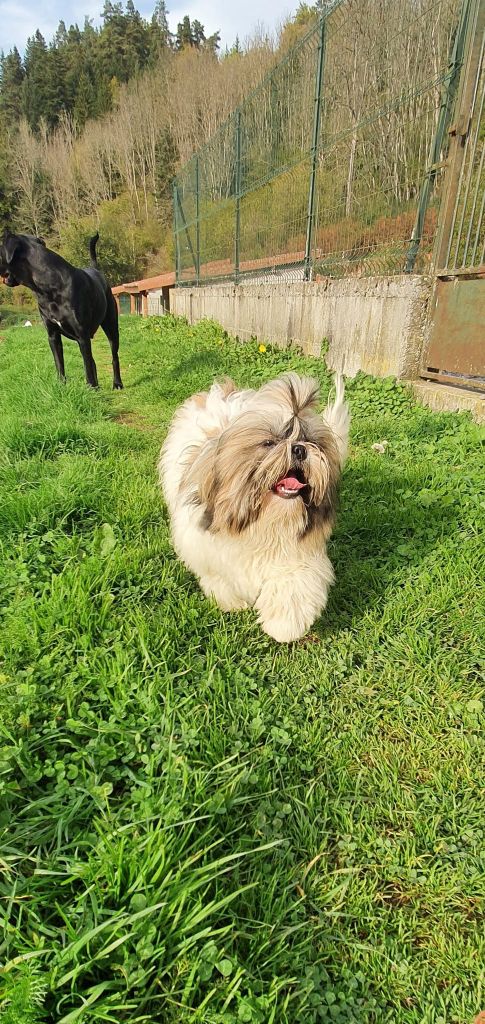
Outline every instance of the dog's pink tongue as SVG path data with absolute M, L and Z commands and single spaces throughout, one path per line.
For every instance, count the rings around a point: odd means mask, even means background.
M 305 484 L 300 481 L 295 477 L 291 476 L 286 477 L 286 478 L 279 480 L 276 485 L 276 489 L 282 487 L 288 490 L 298 490 L 304 488 Z

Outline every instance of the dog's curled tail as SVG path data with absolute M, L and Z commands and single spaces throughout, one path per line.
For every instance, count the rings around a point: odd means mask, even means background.
M 98 266 L 97 259 L 96 249 L 96 245 L 99 239 L 99 234 L 98 232 L 89 240 L 89 246 L 90 256 L 92 264 L 96 267 Z
M 348 438 L 350 426 L 350 411 L 348 405 L 345 400 L 345 390 L 343 377 L 340 373 L 335 376 L 335 398 L 333 402 L 329 402 L 323 414 L 325 420 L 330 427 L 335 437 L 339 453 L 341 467 L 343 467 L 347 456 L 348 442 Z

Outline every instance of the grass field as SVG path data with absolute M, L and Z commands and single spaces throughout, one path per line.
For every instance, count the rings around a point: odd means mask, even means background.
M 101 388 L 96 394 L 85 387 L 78 347 L 66 342 L 68 385 L 58 384 L 44 331 L 12 328 L 0 340 L 0 647 L 1 775 L 0 1016 L 2 1024 L 129 1022 L 220 1024 L 470 1024 L 485 1002 L 483 989 L 485 862 L 483 782 L 483 597 L 485 484 L 483 434 L 465 415 L 435 414 L 414 405 L 403 385 L 359 377 L 347 385 L 353 416 L 351 456 L 344 474 L 338 524 L 330 550 L 338 578 L 327 611 L 306 641 L 284 648 L 262 634 L 251 612 L 225 616 L 206 600 L 172 551 L 155 472 L 157 454 L 173 409 L 180 400 L 222 373 L 254 385 L 291 366 L 319 376 L 324 398 L 331 384 L 322 362 L 298 354 L 233 344 L 210 322 L 193 329 L 168 317 L 161 321 L 123 318 L 121 357 L 125 391 L 112 393 L 108 345 L 102 337 L 95 344 Z M 371 446 L 385 438 L 389 446 L 381 456 Z

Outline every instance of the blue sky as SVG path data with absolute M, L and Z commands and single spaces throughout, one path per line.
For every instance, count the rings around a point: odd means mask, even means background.
M 202 22 L 208 36 L 219 29 L 222 38 L 221 47 L 231 46 L 237 34 L 242 42 L 261 23 L 271 31 L 296 9 L 299 0 L 290 0 L 283 5 L 277 0 L 265 0 L 263 5 L 256 0 L 246 0 L 242 3 L 235 3 L 231 0 L 190 0 L 186 3 L 181 0 L 171 3 L 167 1 L 169 24 L 172 32 L 185 14 Z M 103 5 L 103 0 L 42 0 L 0 0 L 0 50 L 8 51 L 15 44 L 22 53 L 28 37 L 39 27 L 48 42 L 54 33 L 60 20 L 64 20 L 67 26 L 75 22 L 82 26 L 86 14 L 97 24 L 99 20 L 99 12 Z M 134 3 L 145 17 L 151 16 L 154 4 L 148 0 Z

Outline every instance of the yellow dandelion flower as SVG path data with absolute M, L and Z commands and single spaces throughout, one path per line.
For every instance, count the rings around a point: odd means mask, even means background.
M 265 353 L 266 351 L 266 347 L 264 344 L 260 344 L 258 348 L 258 351 L 261 353 Z

